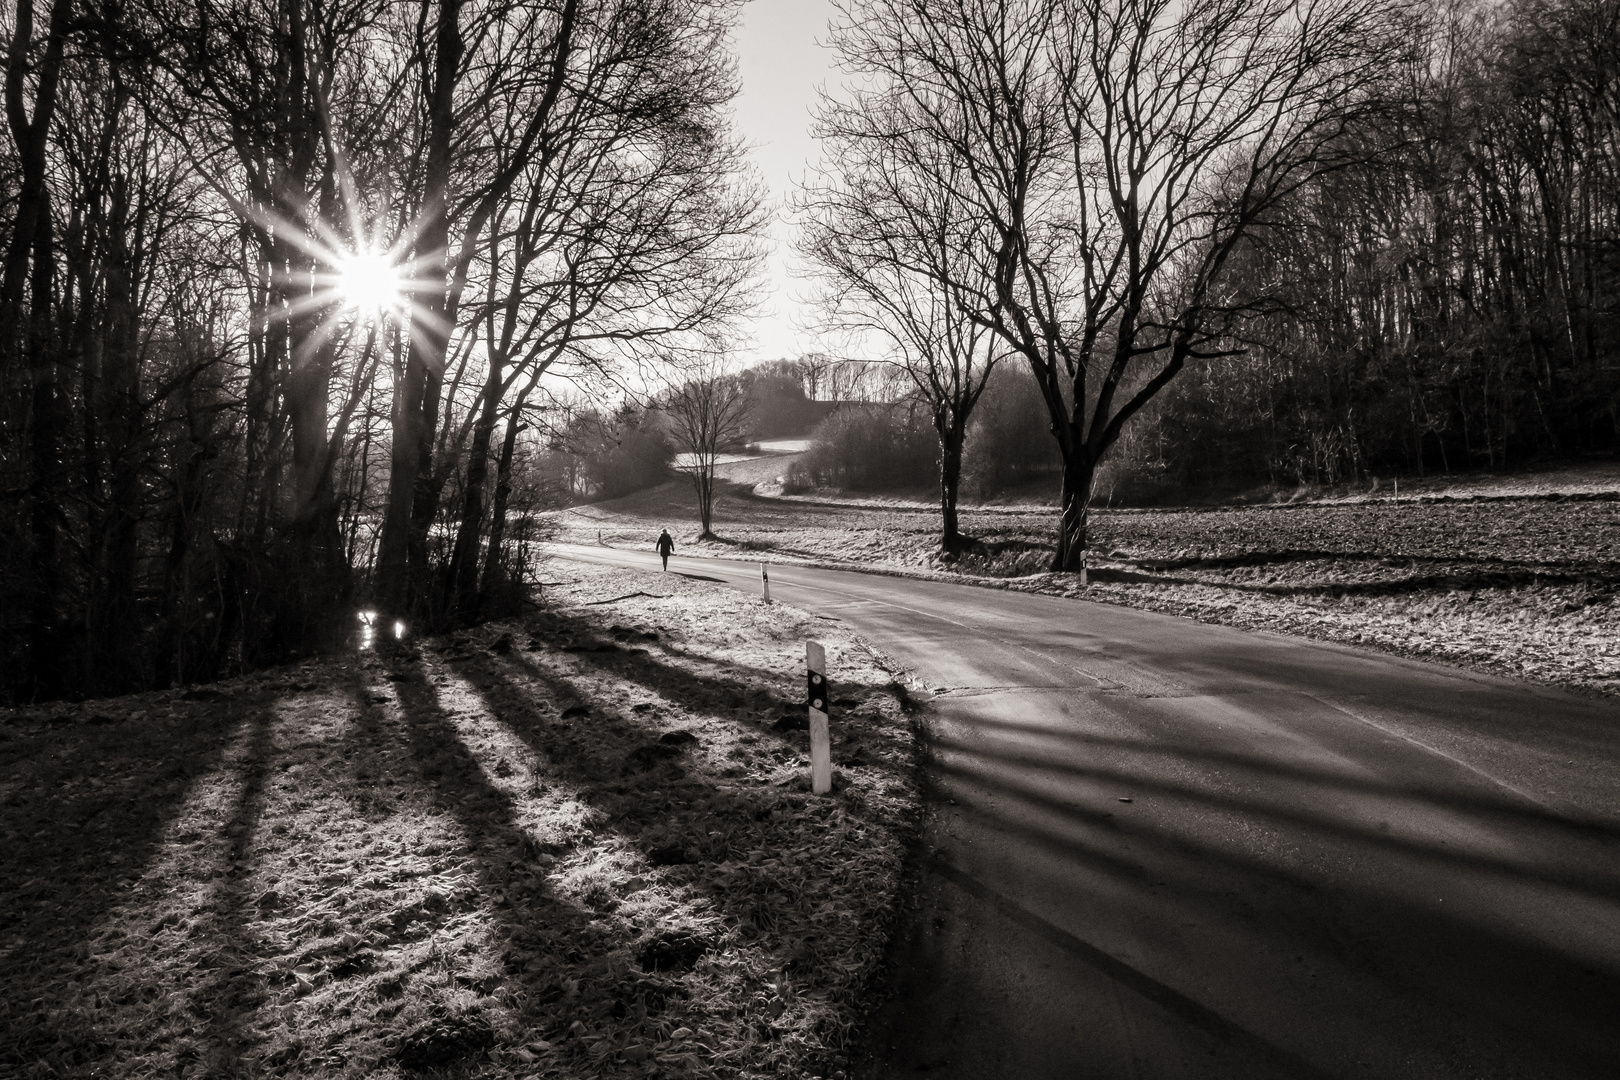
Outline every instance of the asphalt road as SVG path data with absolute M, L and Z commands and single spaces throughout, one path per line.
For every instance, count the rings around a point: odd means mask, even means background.
M 1535 1078 L 1620 1077 L 1620 707 L 1555 691 L 1334 645 L 1235 630 L 1111 606 L 935 582 L 777 565 L 770 570 L 775 598 L 847 622 L 935 693 L 929 768 L 932 793 L 918 901 L 895 940 L 893 998 L 877 1018 L 863 1076 L 953 1078 Z M 758 590 L 757 563 L 674 558 L 670 570 Z M 575 559 L 657 568 L 651 553 L 571 546 L 556 553 Z

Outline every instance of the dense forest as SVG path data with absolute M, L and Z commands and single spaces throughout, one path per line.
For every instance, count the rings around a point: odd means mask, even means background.
M 1330 484 L 1380 474 L 1508 467 L 1538 458 L 1615 450 L 1620 432 L 1620 5 L 1610 0 L 1516 0 L 1502 5 L 1445 5 L 1433 12 L 1401 84 L 1408 92 L 1369 137 L 1382 143 L 1348 167 L 1323 175 L 1292 196 L 1228 274 L 1232 289 L 1265 296 L 1272 306 L 1244 327 L 1246 351 L 1188 369 L 1138 435 L 1142 453 L 1190 481 L 1255 478 Z
M 1085 547 L 1086 508 L 1102 489 L 1357 482 L 1383 474 L 1508 467 L 1538 458 L 1614 452 L 1620 428 L 1620 7 L 1614 0 L 1518 0 L 1424 4 L 1250 0 L 1103 4 L 1049 0 L 873 0 L 849 9 L 830 39 L 849 80 L 826 95 L 816 121 L 828 163 L 796 205 L 829 326 L 873 342 L 909 379 L 937 431 L 946 546 L 962 471 L 1008 472 L 975 454 L 1024 451 L 1005 438 L 973 439 L 987 425 L 973 416 L 997 369 L 1021 370 L 1042 406 L 1025 417 L 1052 437 L 1045 455 L 1060 469 L 1063 519 L 1052 569 L 1076 570 Z
M 414 627 L 476 617 L 523 569 L 512 553 L 523 462 L 550 421 L 552 390 L 611 392 L 628 379 L 654 383 L 685 357 L 722 347 L 730 320 L 749 302 L 760 201 L 729 128 L 735 80 L 727 36 L 737 5 L 696 0 L 194 0 L 20 0 L 4 14 L 8 138 L 0 141 L 0 497 L 0 701 L 198 680 L 340 643 L 353 632 L 357 599 Z

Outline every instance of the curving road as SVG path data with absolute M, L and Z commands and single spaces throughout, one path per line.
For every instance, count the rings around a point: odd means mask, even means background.
M 1535 1078 L 1620 1078 L 1620 705 L 1354 649 L 1209 625 L 1117 607 L 944 583 L 779 565 L 771 568 L 774 597 L 847 622 L 932 688 L 931 801 L 919 895 L 896 940 L 893 999 L 876 1019 L 865 1075 L 967 1078 Z M 670 569 L 758 590 L 757 563 L 674 558 Z M 561 558 L 656 568 L 652 553 L 557 546 Z

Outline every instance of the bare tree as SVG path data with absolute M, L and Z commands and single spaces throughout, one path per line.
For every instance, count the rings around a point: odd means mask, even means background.
M 6 62 L 5 107 L 17 172 L 4 183 L 8 202 L 15 199 L 4 247 L 4 264 L 0 274 L 0 372 L 11 376 L 14 367 L 25 367 L 30 409 L 27 491 L 30 563 L 27 602 L 30 628 L 26 666 L 36 674 L 49 664 L 59 620 L 61 518 L 59 504 L 63 483 L 61 456 L 64 435 L 57 351 L 52 347 L 51 302 L 56 286 L 48 143 L 60 90 L 64 55 L 74 20 L 72 0 L 54 0 L 40 41 L 35 36 L 35 4 L 30 0 L 18 0 Z
M 1064 465 L 1062 516 L 1052 567 L 1070 571 L 1082 566 L 1093 472 L 1127 422 L 1189 362 L 1231 352 L 1233 324 L 1257 302 L 1224 289 L 1222 272 L 1275 206 L 1312 177 L 1340 165 L 1344 134 L 1380 103 L 1376 89 L 1402 47 L 1386 0 L 879 0 L 850 13 L 833 38 L 845 62 L 860 78 L 853 108 L 881 121 L 863 137 L 882 137 L 965 200 L 990 228 L 976 258 L 993 288 L 966 305 L 1028 363 L 1041 388 Z M 971 294 L 982 275 L 957 283 Z
M 690 456 L 689 472 L 696 490 L 701 528 L 700 538 L 713 538 L 712 519 L 717 457 L 721 449 L 742 439 L 747 429 L 749 398 L 746 383 L 734 375 L 722 373 L 712 368 L 700 370 L 669 395 L 664 407 L 675 423 L 677 448 Z
M 436 206 L 435 186 L 451 177 L 442 222 L 424 212 L 418 243 L 423 314 L 402 381 L 387 520 L 380 547 L 379 584 L 389 603 L 409 605 L 425 599 L 426 540 L 447 483 L 463 477 L 456 542 L 451 552 L 452 607 L 477 609 L 480 535 L 500 535 L 521 407 L 543 374 L 592 375 L 633 359 L 629 345 L 657 340 L 663 350 L 678 353 L 701 345 L 743 307 L 757 256 L 752 240 L 760 219 L 757 193 L 738 177 L 741 148 L 726 130 L 735 74 L 715 60 L 724 46 L 732 8 L 685 0 L 647 7 L 631 0 L 494 0 L 464 7 L 465 28 L 440 4 L 438 49 L 462 49 L 468 62 L 453 71 L 438 61 L 425 85 L 470 103 L 429 110 L 429 164 L 446 123 L 465 161 L 443 177 L 436 164 L 424 179 L 427 211 Z M 508 421 L 493 503 L 486 513 L 489 461 L 495 428 L 503 414 Z M 442 90 L 451 77 L 460 89 Z
M 498 203 L 468 276 L 453 384 L 481 364 L 483 386 L 464 408 L 447 408 L 433 464 L 433 492 L 460 473 L 459 521 L 448 574 L 454 592 L 445 606 L 470 619 L 496 583 L 520 419 L 542 376 L 610 382 L 635 347 L 689 348 L 729 322 L 748 304 L 760 200 L 750 184 L 735 182 L 741 148 L 724 134 L 724 110 L 735 88 L 730 73 L 710 62 L 726 32 L 724 20 L 697 21 L 682 37 L 616 9 L 616 24 L 588 39 L 589 49 L 558 95 L 552 121 L 532 159 Z M 507 429 L 498 449 L 493 498 L 488 497 L 494 430 L 504 414 Z M 659 64 L 662 78 L 646 79 L 647 64 Z M 480 583 L 480 541 L 489 536 Z M 676 7 L 665 14 L 688 18 L 693 12 Z
M 819 298 L 831 329 L 877 338 L 887 348 L 891 361 L 929 410 L 940 445 L 941 546 L 948 553 L 962 549 L 957 507 L 967 423 L 996 361 L 987 312 L 974 319 L 967 306 L 991 290 L 991 283 L 980 281 L 977 293 L 966 292 L 958 283 L 971 279 L 975 266 L 970 251 L 979 225 L 936 170 L 922 171 L 887 138 L 870 138 L 866 118 L 826 101 L 824 134 L 829 173 L 804 191 L 800 206 L 802 246 L 824 283 Z
M 140 0 L 127 48 L 149 60 L 139 71 L 143 112 L 184 148 L 194 170 L 213 189 L 209 202 L 222 218 L 235 217 L 246 240 L 241 269 L 248 310 L 242 441 L 244 463 L 235 539 L 251 568 L 247 619 L 265 655 L 303 652 L 340 643 L 348 633 L 352 575 L 340 526 L 334 472 L 357 398 L 333 383 L 346 370 L 366 370 L 372 358 L 354 358 L 356 338 L 366 339 L 362 324 L 334 283 L 345 260 L 369 246 L 352 168 L 358 156 L 366 166 L 365 137 L 390 106 L 364 93 L 387 56 L 371 46 L 385 12 L 378 0 L 204 0 L 182 5 Z
M 378 586 L 386 609 L 406 614 L 424 600 L 427 534 L 436 512 L 439 492 L 433 472 L 434 441 L 439 428 L 451 339 L 471 269 L 502 199 L 538 154 L 544 154 L 577 46 L 579 0 L 566 0 L 555 13 L 542 5 L 483 8 L 461 0 L 423 1 L 413 52 L 418 66 L 417 84 L 425 110 L 425 161 L 419 219 L 413 224 L 415 297 L 411 345 L 396 391 L 394 435 L 387 508 L 379 543 Z M 459 200 L 452 184 L 458 140 L 464 155 L 477 161 L 477 169 L 460 177 L 466 189 Z M 515 22 L 522 23 L 522 34 L 499 33 Z M 469 126 L 485 137 L 469 139 Z

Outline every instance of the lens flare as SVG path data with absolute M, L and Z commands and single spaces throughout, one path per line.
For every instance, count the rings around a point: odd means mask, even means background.
M 377 633 L 376 624 L 378 614 L 374 611 L 358 611 L 357 616 L 361 626 L 357 647 L 361 651 L 367 651 L 374 647 Z
M 363 252 L 344 257 L 337 267 L 336 290 L 348 306 L 363 313 L 399 310 L 405 305 L 405 292 L 398 268 L 388 255 Z

